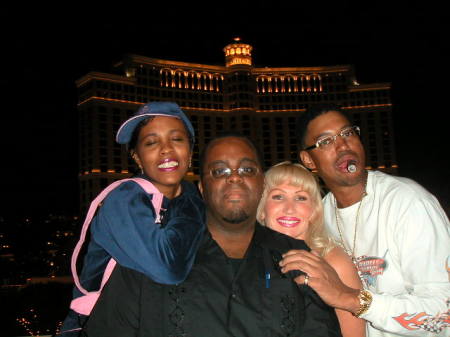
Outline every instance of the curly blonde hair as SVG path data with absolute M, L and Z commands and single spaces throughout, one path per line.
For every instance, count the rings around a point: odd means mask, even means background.
M 263 213 L 268 194 L 275 187 L 286 183 L 293 186 L 299 187 L 310 195 L 314 208 L 305 237 L 305 241 L 311 249 L 318 251 L 321 256 L 325 256 L 330 250 L 336 246 L 333 240 L 329 236 L 324 226 L 323 206 L 321 192 L 321 188 L 317 179 L 309 170 L 300 164 L 292 163 L 289 161 L 285 161 L 272 166 L 265 174 L 265 184 L 263 193 L 257 209 L 257 219 L 260 224 L 265 226 Z

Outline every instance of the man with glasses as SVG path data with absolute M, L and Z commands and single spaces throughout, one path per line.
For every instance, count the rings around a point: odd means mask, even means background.
M 289 274 L 282 273 L 279 264 L 282 254 L 292 249 L 302 250 L 309 249 L 303 241 L 294 239 L 256 224 L 256 211 L 263 189 L 263 173 L 260 157 L 254 145 L 245 137 L 233 134 L 219 137 L 209 143 L 200 158 L 201 166 L 199 187 L 205 201 L 207 230 L 188 278 L 178 285 L 165 285 L 156 283 L 138 272 L 117 265 L 88 321 L 86 332 L 89 337 L 102 336 L 150 336 L 154 337 L 181 336 L 204 337 L 311 336 L 341 336 L 339 325 L 333 309 L 326 305 L 308 286 L 298 286 L 291 278 L 299 276 L 298 272 Z
M 368 321 L 368 336 L 450 336 L 450 287 L 447 261 L 450 251 L 449 220 L 435 197 L 411 179 L 392 176 L 378 171 L 367 171 L 365 167 L 365 152 L 359 136 L 359 127 L 352 125 L 339 107 L 331 105 L 317 105 L 311 107 L 299 118 L 298 132 L 301 148 L 300 157 L 305 166 L 317 172 L 330 192 L 324 198 L 325 223 L 331 235 L 350 255 L 358 269 L 364 285 L 364 290 L 351 289 L 341 282 L 332 268 L 322 259 L 313 254 L 303 251 L 292 252 L 282 261 L 283 271 L 301 270 L 309 276 L 308 284 L 331 306 L 348 311 Z M 304 282 L 304 275 L 295 279 L 300 285 Z

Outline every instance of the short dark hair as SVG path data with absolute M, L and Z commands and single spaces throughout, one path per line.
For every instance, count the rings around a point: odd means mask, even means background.
M 248 137 L 238 132 L 232 131 L 223 131 L 216 136 L 208 142 L 202 150 L 200 154 L 199 161 L 199 176 L 201 180 L 204 174 L 204 170 L 205 158 L 208 151 L 212 144 L 221 139 L 226 138 L 232 137 L 241 139 L 245 141 L 255 152 L 257 159 L 258 163 L 264 172 L 263 164 L 263 160 L 262 153 L 252 140 Z
M 306 148 L 305 139 L 309 123 L 317 117 L 331 111 L 335 111 L 341 114 L 345 117 L 350 120 L 350 119 L 347 113 L 343 111 L 339 105 L 331 103 L 318 103 L 316 104 L 309 105 L 305 112 L 300 115 L 297 120 L 296 128 L 296 132 L 298 144 L 300 146 L 300 150 Z

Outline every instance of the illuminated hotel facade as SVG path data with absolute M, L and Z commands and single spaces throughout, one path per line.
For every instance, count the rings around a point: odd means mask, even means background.
M 390 93 L 390 83 L 360 84 L 356 80 L 353 66 L 293 67 L 274 68 L 268 67 L 254 67 L 252 60 L 252 47 L 236 39 L 224 48 L 225 66 L 210 65 L 164 60 L 129 54 L 115 66 L 116 74 L 91 72 L 77 80 L 79 123 L 79 155 L 80 205 L 83 210 L 101 189 L 113 181 L 130 176 L 135 168 L 124 147 L 115 143 L 115 135 L 121 123 L 136 111 L 140 105 L 150 101 L 176 101 L 192 120 L 197 137 L 192 164 L 192 171 L 188 173 L 187 179 L 194 180 L 198 179 L 199 152 L 209 140 L 224 130 L 238 131 L 252 138 L 262 151 L 266 167 L 285 160 L 298 161 L 298 150 L 295 130 L 296 118 L 310 103 L 325 102 L 338 104 L 351 115 L 355 125 L 361 126 L 361 137 L 366 149 L 367 169 L 377 169 L 395 174 L 397 170 Z

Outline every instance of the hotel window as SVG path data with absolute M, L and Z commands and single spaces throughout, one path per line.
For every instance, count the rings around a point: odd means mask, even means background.
M 295 163 L 298 159 L 298 151 L 296 147 L 295 149 L 291 149 L 290 154 L 290 160 Z
M 101 178 L 100 181 L 100 186 L 102 189 L 106 187 L 107 185 L 108 187 L 108 180 L 105 178 Z M 106 169 L 105 170 L 106 172 Z M 102 171 L 103 173 L 103 170 Z
M 133 115 L 134 113 L 134 111 L 129 109 L 127 110 L 126 111 L 126 117 L 127 119 Z
M 120 109 L 114 108 L 116 109 L 113 109 L 112 115 L 112 119 L 113 123 L 120 123 L 121 121 L 121 113 Z
M 98 127 L 100 128 L 98 129 L 102 131 L 107 130 L 107 124 L 104 122 L 100 122 Z

